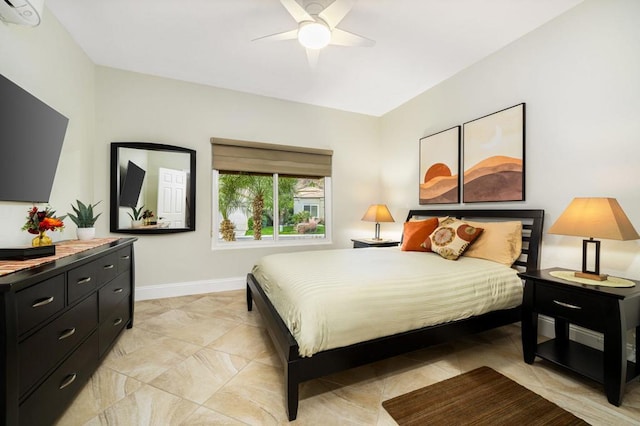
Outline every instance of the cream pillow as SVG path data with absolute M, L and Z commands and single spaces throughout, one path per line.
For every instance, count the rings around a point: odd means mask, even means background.
M 510 266 L 517 260 L 521 253 L 522 247 L 522 223 L 518 221 L 494 222 L 485 222 L 465 221 L 472 226 L 484 228 L 483 232 L 469 248 L 464 252 L 464 256 L 486 259 Z

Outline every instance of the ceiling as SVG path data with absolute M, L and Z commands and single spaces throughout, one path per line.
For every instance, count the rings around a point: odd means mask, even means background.
M 322 50 L 316 68 L 309 67 L 304 48 L 294 40 L 274 42 L 253 42 L 255 38 L 296 28 L 297 24 L 278 0 L 46 0 L 47 6 L 92 60 L 100 65 L 288 100 L 377 116 L 382 115 L 538 27 L 581 2 L 583 0 L 359 0 L 337 27 L 377 41 L 373 48 L 329 46 Z

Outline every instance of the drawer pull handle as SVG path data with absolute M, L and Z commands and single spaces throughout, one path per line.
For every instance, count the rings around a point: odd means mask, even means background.
M 124 255 L 120 258 L 124 260 L 129 260 L 130 258 L 130 256 L 128 255 Z
M 59 337 L 58 340 L 63 340 L 75 334 L 76 330 L 75 328 L 65 330 Z
M 52 296 L 50 297 L 41 299 L 36 302 L 31 306 L 34 308 L 35 308 L 47 305 L 53 302 L 54 301 L 54 297 Z
M 117 319 L 113 321 L 113 326 L 117 326 L 121 324 L 123 321 L 123 319 L 121 318 L 117 318 Z
M 114 289 L 113 292 L 114 293 L 119 293 L 123 292 L 123 288 L 116 288 L 118 289 Z
M 555 300 L 553 300 L 554 303 L 560 306 L 566 307 L 567 308 L 579 310 L 582 309 L 580 306 L 578 306 Z
M 81 279 L 77 281 L 77 284 L 83 284 L 87 283 L 91 281 L 91 277 L 88 277 Z
M 110 269 L 113 269 L 114 267 L 114 265 L 112 264 L 107 264 L 109 265 L 106 265 L 102 268 L 106 270 Z
M 67 376 L 59 387 L 60 391 L 61 390 L 70 385 L 76 380 L 77 374 L 75 373 L 73 373 Z

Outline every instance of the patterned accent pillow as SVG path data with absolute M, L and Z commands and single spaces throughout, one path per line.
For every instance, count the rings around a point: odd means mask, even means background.
M 433 218 L 426 220 L 405 222 L 404 225 L 401 249 L 403 251 L 431 251 L 424 248 L 421 244 L 439 225 L 438 218 Z
M 484 228 L 474 227 L 458 219 L 450 218 L 441 223 L 434 231 L 421 245 L 425 250 L 429 250 L 438 253 L 441 257 L 451 260 L 457 260 L 472 243 L 479 237 Z

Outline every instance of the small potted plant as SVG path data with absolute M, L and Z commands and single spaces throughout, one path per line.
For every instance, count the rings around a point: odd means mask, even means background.
M 85 204 L 78 200 L 76 200 L 77 206 L 72 205 L 75 214 L 69 212 L 68 215 L 72 221 L 77 225 L 77 236 L 79 240 L 89 240 L 95 238 L 95 228 L 94 226 L 97 219 L 101 214 L 94 215 L 93 209 L 102 201 L 100 201 L 94 204 Z
M 132 213 L 127 213 L 131 219 L 132 220 L 131 225 L 132 228 L 138 228 L 142 226 L 143 224 L 143 213 L 144 205 L 140 206 L 142 207 L 136 208 L 135 206 L 131 207 L 132 211 Z

